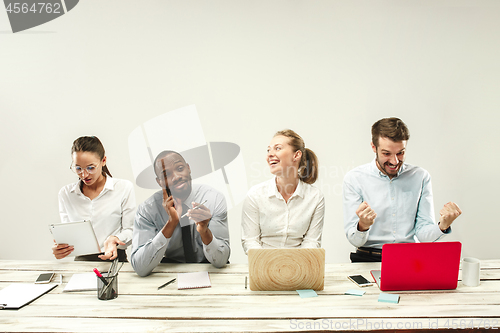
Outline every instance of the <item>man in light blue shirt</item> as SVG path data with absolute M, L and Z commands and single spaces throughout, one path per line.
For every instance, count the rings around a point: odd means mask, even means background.
M 376 122 L 372 127 L 372 148 L 376 155 L 375 159 L 370 163 L 358 167 L 348 172 L 344 178 L 343 193 L 344 229 L 349 242 L 357 248 L 356 253 L 351 253 L 351 262 L 381 261 L 382 244 L 391 243 L 414 242 L 414 235 L 422 242 L 432 242 L 438 240 L 451 231 L 450 225 L 461 213 L 460 208 L 453 202 L 448 203 L 441 209 L 439 223 L 435 224 L 431 181 L 429 173 L 425 170 L 419 167 L 404 163 L 407 142 L 409 138 L 409 131 L 405 124 L 399 118 L 385 118 Z

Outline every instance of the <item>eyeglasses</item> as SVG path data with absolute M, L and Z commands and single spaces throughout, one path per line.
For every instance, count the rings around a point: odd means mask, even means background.
M 85 171 L 89 174 L 94 174 L 97 170 L 98 166 L 99 168 L 100 163 L 96 166 L 90 165 L 85 168 L 79 167 L 81 166 L 75 166 L 73 163 L 70 167 L 71 170 L 75 173 L 79 175 L 80 175 Z

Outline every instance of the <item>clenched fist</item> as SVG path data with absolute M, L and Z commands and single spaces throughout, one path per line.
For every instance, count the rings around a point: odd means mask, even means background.
M 462 212 L 458 205 L 452 202 L 447 202 L 444 206 L 440 211 L 440 215 L 439 226 L 442 231 L 446 230 L 458 216 L 462 214 Z
M 364 231 L 368 230 L 373 223 L 377 215 L 374 211 L 368 204 L 367 202 L 362 202 L 356 211 L 357 216 L 359 217 L 358 230 L 360 231 Z

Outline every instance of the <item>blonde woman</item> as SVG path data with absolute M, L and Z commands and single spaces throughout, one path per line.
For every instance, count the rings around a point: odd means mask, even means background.
M 305 147 L 304 140 L 292 130 L 288 129 L 276 133 L 268 146 L 266 160 L 273 178 L 250 189 L 244 202 L 242 214 L 242 244 L 246 254 L 250 248 L 320 248 L 325 206 L 323 194 L 313 185 L 318 178 L 318 159 L 313 151 Z

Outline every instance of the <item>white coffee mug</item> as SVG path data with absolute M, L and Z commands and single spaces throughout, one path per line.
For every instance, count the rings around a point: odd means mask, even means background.
M 467 257 L 463 258 L 462 267 L 462 283 L 467 286 L 474 287 L 478 286 L 480 283 L 480 260 L 475 258 Z

